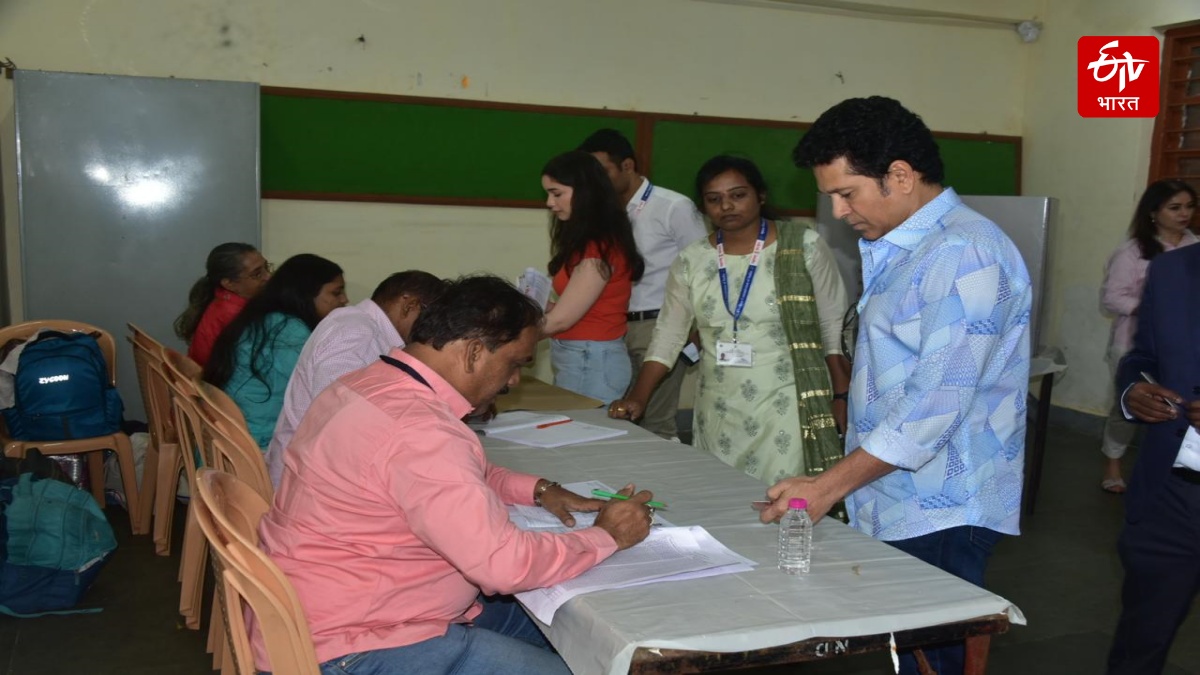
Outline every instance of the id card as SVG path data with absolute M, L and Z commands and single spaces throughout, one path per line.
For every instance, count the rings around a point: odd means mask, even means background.
M 740 367 L 751 367 L 753 363 L 753 351 L 751 345 L 745 343 L 741 343 L 722 341 L 717 341 L 716 346 L 717 366 Z

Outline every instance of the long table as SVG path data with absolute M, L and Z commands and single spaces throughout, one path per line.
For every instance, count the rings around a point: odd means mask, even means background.
M 625 421 L 608 419 L 603 410 L 570 411 L 574 419 L 628 430 L 629 434 L 604 441 L 554 449 L 533 448 L 486 437 L 483 442 L 492 463 L 564 482 L 598 479 L 616 488 L 633 481 L 670 505 L 664 516 L 677 525 L 700 525 L 730 548 L 760 564 L 754 572 L 593 593 L 577 597 L 558 610 L 550 626 L 541 627 L 576 675 L 632 673 L 680 673 L 817 660 L 887 648 L 892 636 L 901 648 L 968 637 L 969 673 L 984 673 L 989 635 L 1006 631 L 1011 623 L 1026 623 L 1016 605 L 826 517 L 815 527 L 812 566 L 808 575 L 788 576 L 777 570 L 777 526 L 760 524 L 749 502 L 763 498 L 765 485 L 691 446 L 666 441 Z

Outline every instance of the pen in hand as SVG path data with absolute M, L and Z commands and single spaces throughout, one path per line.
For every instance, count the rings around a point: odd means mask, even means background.
M 596 497 L 625 501 L 631 498 L 628 496 L 609 492 L 597 489 L 592 490 L 592 495 Z M 667 508 L 666 504 L 655 501 L 650 501 L 645 504 L 650 507 L 658 509 L 665 509 Z
M 1158 398 L 1168 404 L 1174 411 L 1181 413 L 1185 412 L 1179 404 L 1165 397 L 1159 396 Z M 1143 380 L 1149 384 L 1156 386 L 1160 386 L 1156 379 L 1148 373 L 1144 371 L 1140 371 L 1140 374 Z

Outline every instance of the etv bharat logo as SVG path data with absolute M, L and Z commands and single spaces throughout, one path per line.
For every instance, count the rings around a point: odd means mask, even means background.
M 1158 39 L 1152 36 L 1086 36 L 1079 39 L 1077 61 L 1078 94 L 1077 107 L 1082 117 L 1156 117 L 1159 109 L 1159 73 L 1160 51 Z

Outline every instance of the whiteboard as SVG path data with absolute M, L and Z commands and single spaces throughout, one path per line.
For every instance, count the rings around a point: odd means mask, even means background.
M 1043 346 L 1040 340 L 1041 310 L 1046 291 L 1047 241 L 1055 213 L 1057 200 L 1046 197 L 1000 196 L 964 196 L 960 197 L 966 205 L 996 223 L 1011 239 L 1021 254 L 1030 275 L 1032 292 L 1032 307 L 1030 323 L 1030 343 L 1033 354 L 1040 353 Z M 828 195 L 822 194 L 818 198 L 817 229 L 832 249 L 850 297 L 856 299 L 862 294 L 861 260 L 858 248 L 858 233 L 832 215 L 832 201 Z
M 184 309 L 189 288 L 204 271 L 205 258 L 212 247 L 228 240 L 260 245 L 259 166 L 259 95 L 256 83 L 97 75 L 17 70 L 14 86 L 24 319 L 68 319 L 84 321 L 108 330 L 119 340 L 118 383 L 128 419 L 145 419 L 131 353 L 124 338 L 132 321 L 169 346 L 183 347 L 173 334 L 173 319 Z

